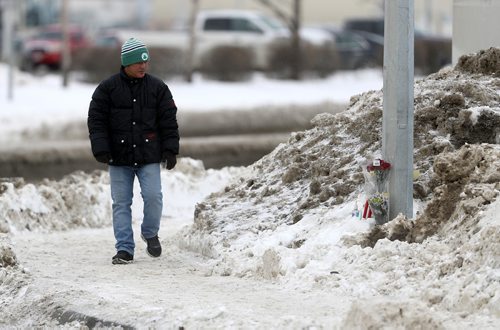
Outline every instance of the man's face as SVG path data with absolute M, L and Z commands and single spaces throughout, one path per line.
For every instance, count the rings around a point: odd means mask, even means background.
M 144 62 L 135 63 L 125 67 L 125 72 L 129 77 L 134 78 L 143 78 L 145 75 L 146 71 L 148 67 L 148 61 Z

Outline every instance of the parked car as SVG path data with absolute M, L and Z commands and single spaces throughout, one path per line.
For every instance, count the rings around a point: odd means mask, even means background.
M 344 21 L 344 29 L 348 30 L 361 31 L 369 32 L 383 36 L 384 34 L 384 22 L 383 18 L 354 18 Z
M 383 66 L 383 56 L 384 40 L 384 36 L 379 34 L 360 30 L 352 30 L 350 31 L 362 37 L 366 41 L 368 45 L 367 58 L 367 62 L 370 63 L 370 66 Z
M 25 70 L 34 70 L 42 68 L 47 69 L 56 70 L 60 68 L 62 63 L 63 37 L 62 29 L 60 25 L 51 25 L 43 28 L 37 33 L 31 37 L 29 37 L 22 42 L 21 49 L 21 68 Z M 83 30 L 75 26 L 69 27 L 69 36 L 70 52 L 73 53 L 80 49 L 88 46 L 89 42 Z
M 322 26 L 323 29 L 328 32 L 333 39 L 335 49 L 339 58 L 339 69 L 344 70 L 351 70 L 374 65 L 371 57 L 371 47 L 369 42 L 360 34 L 356 32 L 339 28 L 335 26 Z
M 204 58 L 219 47 L 235 47 L 244 48 L 252 53 L 255 69 L 266 69 L 269 64 L 271 46 L 277 43 L 285 41 L 290 37 L 289 31 L 275 18 L 256 11 L 248 10 L 231 10 L 205 10 L 198 13 L 195 23 L 196 43 L 195 52 L 193 61 L 195 68 L 199 68 L 203 62 Z M 136 37 L 150 47 L 159 48 L 177 49 L 185 52 L 189 45 L 189 34 L 187 30 L 158 31 L 138 30 L 116 30 L 108 31 L 97 37 L 93 43 L 97 46 L 113 46 L 117 47 L 130 37 Z M 303 28 L 300 32 L 304 41 L 316 45 L 330 41 L 329 36 L 323 31 Z
M 452 50 L 451 38 L 443 36 L 432 35 L 418 31 L 414 31 L 414 56 L 415 70 L 422 74 L 428 74 L 437 71 L 451 62 Z M 349 20 L 344 23 L 344 28 L 360 34 L 370 43 L 375 58 L 382 64 L 383 60 L 384 19 L 373 18 L 375 19 L 353 19 Z

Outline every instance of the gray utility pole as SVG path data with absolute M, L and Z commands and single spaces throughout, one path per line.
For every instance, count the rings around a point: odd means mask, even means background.
M 196 49 L 196 45 L 197 39 L 195 25 L 196 21 L 196 17 L 198 13 L 199 9 L 199 0 L 191 0 L 191 8 L 189 20 L 189 41 L 188 50 L 186 58 L 186 81 L 191 83 L 193 79 L 194 67 L 194 57 Z
M 401 213 L 409 218 L 413 218 L 413 137 L 414 85 L 414 0 L 385 0 L 384 47 L 383 122 L 382 155 L 385 160 L 391 163 L 389 182 L 389 220 Z
M 63 0 L 62 2 L 61 19 L 61 23 L 63 36 L 62 49 L 62 83 L 63 87 L 67 87 L 69 84 L 69 74 L 71 63 L 70 39 L 69 24 L 69 15 L 68 0 Z
M 19 14 L 17 11 L 17 6 L 14 0 L 2 0 L 0 4 L 2 10 L 1 14 L 3 23 L 2 30 L 2 51 L 1 58 L 6 60 L 8 64 L 8 72 L 7 97 L 9 101 L 14 99 L 14 71 L 16 64 L 16 58 L 17 54 L 15 53 L 14 44 L 15 32 Z
M 146 29 L 150 26 L 151 14 L 151 9 L 152 5 L 150 0 L 136 0 L 136 10 L 137 15 L 136 19 L 138 24 L 137 24 L 140 29 Z

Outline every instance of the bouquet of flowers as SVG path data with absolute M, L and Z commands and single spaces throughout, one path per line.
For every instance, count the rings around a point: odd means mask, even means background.
M 387 184 L 390 172 L 391 164 L 381 159 L 375 159 L 370 161 L 368 165 L 364 169 L 363 173 L 365 177 L 365 195 L 367 196 L 362 215 L 365 219 L 373 217 L 378 225 L 387 222 L 389 205 L 389 196 Z
M 389 175 L 389 170 L 391 167 L 390 163 L 383 161 L 385 160 L 375 159 L 372 164 L 368 165 L 367 168 L 368 172 L 372 172 L 375 176 L 375 179 L 376 191 L 379 192 L 387 191 L 386 185 L 387 179 Z
M 384 224 L 387 220 L 388 210 L 388 199 L 387 195 L 383 193 L 377 192 L 368 199 L 368 203 L 373 214 L 376 223 L 380 225 L 380 224 Z

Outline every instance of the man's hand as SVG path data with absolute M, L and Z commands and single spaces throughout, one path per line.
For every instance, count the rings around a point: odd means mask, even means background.
M 102 163 L 106 163 L 106 164 L 110 162 L 111 158 L 111 154 L 106 152 L 104 153 L 102 153 L 95 155 L 95 159 L 99 162 Z
M 164 151 L 162 154 L 162 162 L 165 163 L 165 166 L 167 170 L 170 170 L 174 168 L 176 164 L 176 155 L 169 151 Z

